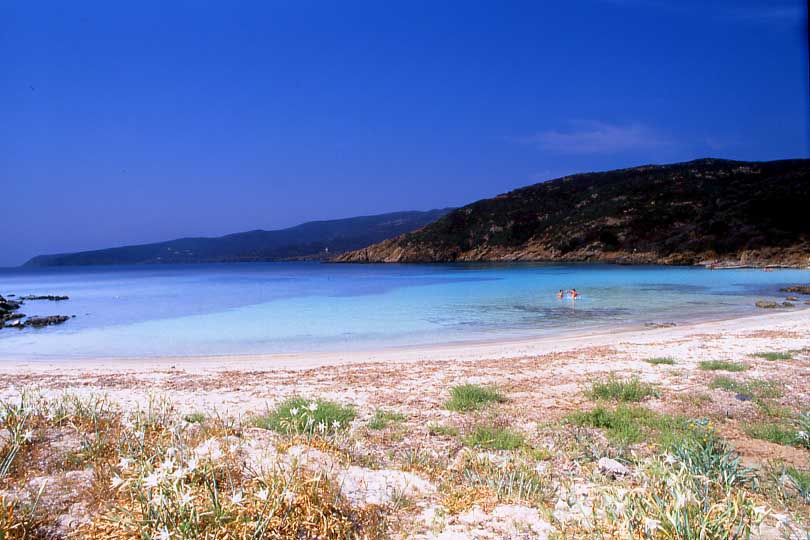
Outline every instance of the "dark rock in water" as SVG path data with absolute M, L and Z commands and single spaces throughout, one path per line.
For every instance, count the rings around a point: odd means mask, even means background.
M 752 400 L 752 396 L 751 396 L 744 394 L 739 394 L 739 393 L 735 395 L 736 400 L 743 401 L 743 402 L 750 401 Z
M 648 322 L 643 325 L 648 328 L 666 328 L 675 327 L 677 323 L 671 322 Z
M 761 300 L 757 300 L 755 304 L 757 308 L 770 309 L 774 309 L 780 307 L 778 303 L 774 301 Z
M 788 301 L 797 301 L 799 300 L 798 297 L 794 296 L 787 296 L 786 299 Z
M 21 302 L 16 301 L 12 300 L 8 300 L 1 296 L 0 297 L 0 313 L 6 313 L 10 312 L 15 311 L 20 308 Z
M 4 326 L 8 328 L 16 328 L 21 329 L 25 327 L 25 322 L 20 319 L 16 319 L 5 322 L 0 321 L 0 329 Z
M 779 289 L 783 292 L 793 293 L 806 294 L 810 294 L 810 285 L 797 285 L 795 286 L 786 287 Z
M 21 297 L 22 300 L 39 300 L 58 301 L 69 300 L 69 296 L 57 295 L 30 295 Z
M 59 324 L 63 323 L 71 318 L 63 315 L 51 315 L 53 316 L 41 317 L 32 317 L 26 320 L 25 323 L 26 326 L 31 326 L 36 328 Z
M 16 312 L 10 312 L 12 313 L 8 313 L 0 314 L 0 322 L 8 321 L 18 319 L 24 318 L 26 315 L 22 313 Z
M 783 302 L 782 305 L 782 307 L 795 307 L 795 304 L 794 304 L 790 302 Z

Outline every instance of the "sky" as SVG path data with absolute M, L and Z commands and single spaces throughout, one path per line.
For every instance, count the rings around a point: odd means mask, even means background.
M 281 228 L 310 220 L 457 206 L 530 184 L 572 173 L 707 157 L 756 160 L 808 157 L 810 146 L 806 17 L 804 2 L 659 0 L 479 1 L 163 1 L 116 2 L 11 0 L 0 7 L 0 266 L 18 265 L 36 254 L 78 251 L 191 236 L 215 236 L 244 230 Z

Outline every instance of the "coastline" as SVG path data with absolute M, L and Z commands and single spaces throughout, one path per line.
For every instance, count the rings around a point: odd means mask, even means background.
M 209 372 L 243 370 L 306 370 L 320 367 L 380 363 L 397 363 L 499 360 L 572 351 L 581 348 L 606 346 L 625 341 L 640 343 L 685 339 L 698 334 L 719 334 L 776 327 L 785 330 L 805 325 L 810 329 L 810 309 L 801 308 L 796 310 L 695 320 L 661 328 L 647 327 L 638 323 L 600 326 L 532 337 L 518 337 L 409 346 L 393 346 L 389 348 L 317 352 L 183 356 L 84 358 L 66 360 L 7 358 L 0 363 L 0 373 L 10 374 L 23 372 L 44 373 L 68 369 L 106 373 L 114 373 L 121 370 L 135 370 L 148 371 L 174 369 L 195 372 Z

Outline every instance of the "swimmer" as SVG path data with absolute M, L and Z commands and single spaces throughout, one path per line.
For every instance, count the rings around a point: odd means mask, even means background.
M 577 289 L 573 289 L 570 291 L 571 297 L 571 299 L 576 299 L 579 295 L 576 290 Z
M 561 288 L 557 294 L 557 298 L 560 299 L 562 299 L 564 296 L 564 292 Z

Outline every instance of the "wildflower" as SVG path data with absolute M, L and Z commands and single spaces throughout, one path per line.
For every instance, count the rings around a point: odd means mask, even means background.
M 170 458 L 166 458 L 158 467 L 161 472 L 166 472 L 171 471 L 174 467 L 174 463 L 172 459 Z
M 240 492 L 235 492 L 230 498 L 231 502 L 235 505 L 240 506 L 243 500 L 243 494 L 240 490 Z
M 167 458 L 173 458 L 177 453 L 177 449 L 173 447 L 169 447 L 166 451 L 166 454 Z
M 160 476 L 156 473 L 153 472 L 147 476 L 144 480 L 144 486 L 148 488 L 153 488 L 158 486 L 160 482 Z
M 688 500 L 686 496 L 682 493 L 678 493 L 676 494 L 675 503 L 675 509 L 679 509 L 686 505 L 686 504 Z
M 322 421 L 318 423 L 318 430 L 320 433 L 324 433 L 326 426 L 325 422 Z
M 615 511 L 617 515 L 624 515 L 626 508 L 626 503 L 619 501 L 618 500 L 615 504 Z
M 335 430 L 338 430 L 341 426 L 341 424 L 339 420 L 333 420 L 332 424 L 332 428 Z
M 650 518 L 645 518 L 644 528 L 648 535 L 652 535 L 660 526 L 661 522 L 657 520 Z
M 182 467 L 178 467 L 171 475 L 175 480 L 179 480 L 186 476 L 186 469 Z
M 121 486 L 124 482 L 124 480 L 117 475 L 114 475 L 111 480 L 111 482 L 110 486 L 112 489 L 116 489 Z
M 287 490 L 285 490 L 282 495 L 283 498 L 286 504 L 290 505 L 294 503 L 296 499 L 296 497 L 294 493 Z
M 168 531 L 167 527 L 163 526 L 158 532 L 158 534 L 155 538 L 155 540 L 170 540 L 172 534 Z
M 676 459 L 675 458 L 672 454 L 668 453 L 667 453 L 664 458 L 665 463 L 669 465 L 672 465 L 676 463 Z
M 186 462 L 187 470 L 189 474 L 194 472 L 195 469 L 196 471 L 197 465 L 198 463 L 196 458 L 191 458 Z
M 312 412 L 314 412 L 318 409 L 318 405 L 316 402 L 312 402 L 312 403 L 308 405 L 307 409 Z
M 131 459 L 130 458 L 122 457 L 119 462 L 118 464 L 118 468 L 122 470 L 127 470 L 129 467 L 131 463 Z
M 181 501 L 183 505 L 187 505 L 191 503 L 193 500 L 193 496 L 188 493 L 181 493 L 180 498 Z
M 291 416 L 295 416 L 298 414 L 299 410 L 298 408 L 291 408 L 289 411 Z
M 266 501 L 267 500 L 269 495 L 269 491 L 265 488 L 263 488 L 258 491 L 255 493 L 256 498 L 262 501 Z
M 33 431 L 29 429 L 24 432 L 24 433 L 22 437 L 25 442 L 29 442 L 32 440 L 33 436 Z

